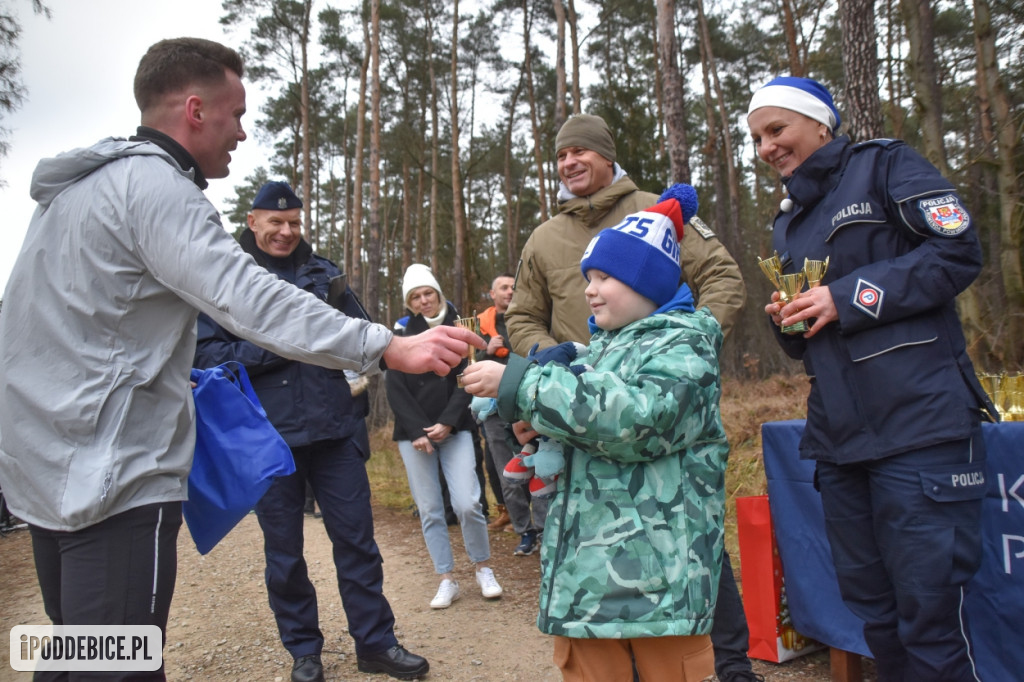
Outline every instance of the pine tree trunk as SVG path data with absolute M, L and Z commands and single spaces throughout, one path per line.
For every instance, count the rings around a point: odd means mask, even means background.
M 676 46 L 675 23 L 675 0 L 657 0 L 657 28 L 659 61 L 661 65 L 662 86 L 664 105 L 664 119 L 667 130 L 668 150 L 671 176 L 673 183 L 690 183 L 689 154 L 685 116 L 685 95 L 681 76 L 679 72 Z
M 573 104 L 572 109 L 573 114 L 577 114 L 581 113 L 581 96 L 580 73 L 579 45 L 578 34 L 578 18 L 575 7 L 574 0 L 568 0 L 568 12 L 567 17 L 570 30 L 570 35 L 572 54 L 572 66 L 573 70 L 572 93 Z
M 451 94 L 450 98 L 451 132 L 451 160 L 453 205 L 453 218 L 455 231 L 454 302 L 461 315 L 465 314 L 464 305 L 466 265 L 467 260 L 466 247 L 466 227 L 462 202 L 462 188 L 459 158 L 458 85 L 458 0 L 453 1 L 453 29 L 451 43 Z
M 536 168 L 538 179 L 538 187 L 540 210 L 540 220 L 543 224 L 549 217 L 549 206 L 547 196 L 542 148 L 542 138 L 538 121 L 536 100 L 534 92 L 531 59 L 531 44 L 529 39 L 531 20 L 528 4 L 528 0 L 522 0 L 523 14 L 524 69 L 526 80 Z
M 357 118 L 353 180 L 353 194 L 352 247 L 352 271 L 348 283 L 360 297 L 364 297 L 366 290 L 363 278 L 362 254 L 363 194 L 363 165 L 367 92 L 367 82 L 371 56 L 370 41 L 369 12 L 365 12 L 363 21 L 364 51 L 360 76 L 359 99 L 357 107 Z
M 996 175 L 1000 208 L 997 247 L 993 254 L 998 253 L 1002 287 L 1006 297 L 1006 307 L 994 316 L 1007 324 L 993 341 L 1004 368 L 1024 366 L 1024 285 L 1022 268 L 1024 213 L 1021 209 L 1022 197 L 1015 164 L 1020 146 L 1020 130 L 1015 125 L 1007 92 L 999 70 L 996 47 L 996 31 L 992 25 L 991 10 L 987 0 L 974 0 L 975 23 L 975 35 L 978 57 L 978 74 L 977 79 L 983 124 L 982 129 L 987 148 L 996 150 Z
M 434 59 L 428 59 L 428 70 L 431 93 L 431 165 L 429 219 L 429 238 L 430 250 L 429 255 L 431 268 L 436 274 L 438 271 L 437 209 L 438 197 L 439 155 L 439 115 L 436 76 L 434 70 Z M 433 45 L 432 16 L 430 12 L 430 3 L 425 3 L 425 13 L 427 25 L 427 38 L 428 50 L 433 51 Z
M 554 129 L 558 130 L 565 121 L 567 116 L 566 98 L 567 92 L 567 80 L 565 58 L 565 44 L 566 10 L 561 0 L 553 0 L 553 5 L 556 22 L 556 55 L 555 62 L 556 84 L 554 122 Z
M 300 87 L 300 112 L 302 147 L 302 162 L 303 168 L 302 189 L 304 216 L 304 223 L 306 227 L 308 241 L 314 244 L 313 233 L 312 210 L 312 168 L 311 149 L 308 52 L 310 36 L 310 19 L 312 0 L 304 0 L 303 5 L 302 23 L 300 31 L 301 64 Z
M 925 156 L 944 175 L 948 177 L 949 173 L 943 140 L 941 88 L 939 83 L 934 42 L 934 16 L 930 0 L 901 0 L 903 18 L 906 25 L 910 52 L 908 63 L 915 103 L 920 116 L 921 130 Z
M 842 41 L 842 56 L 845 85 L 844 94 L 849 133 L 854 140 L 864 140 L 884 137 L 884 131 L 879 97 L 877 44 L 875 26 L 874 0 L 839 0 Z
M 371 130 L 369 152 L 369 175 L 370 207 L 369 238 L 366 245 L 368 271 L 367 276 L 366 294 L 364 302 L 371 314 L 377 316 L 379 309 L 379 295 L 381 251 L 381 218 L 380 195 L 381 191 L 380 174 L 381 96 L 380 73 L 380 0 L 370 0 L 371 8 L 371 72 L 370 76 L 371 90 Z

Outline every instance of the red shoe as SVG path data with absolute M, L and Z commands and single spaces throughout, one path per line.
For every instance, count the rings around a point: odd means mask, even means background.
M 530 479 L 534 477 L 534 472 L 533 468 L 525 466 L 521 455 L 513 457 L 505 467 L 503 471 L 503 477 L 522 484 L 528 483 Z
M 529 488 L 532 496 L 539 499 L 546 499 L 551 497 L 555 494 L 557 487 L 557 482 L 558 476 L 556 475 L 549 479 L 545 479 L 535 476 L 529 481 Z
M 534 471 L 532 467 L 528 467 L 524 462 L 522 458 L 535 454 L 537 447 L 536 439 L 524 445 L 520 454 L 513 457 L 504 468 L 503 472 L 503 476 L 508 479 L 525 485 L 534 475 Z

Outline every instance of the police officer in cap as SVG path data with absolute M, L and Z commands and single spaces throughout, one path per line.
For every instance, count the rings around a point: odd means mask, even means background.
M 303 526 L 306 482 L 311 485 L 332 545 L 339 589 L 361 672 L 382 672 L 401 679 L 413 679 L 428 673 L 429 661 L 402 648 L 394 633 L 394 615 L 383 593 L 382 560 L 374 538 L 369 484 L 364 464 L 370 453 L 365 417 L 369 403 L 361 389 L 352 389 L 343 372 L 288 360 L 229 333 L 205 315 L 199 315 L 196 367 L 207 368 L 232 360 L 244 365 L 269 419 L 291 448 L 297 469 L 293 475 L 276 479 L 255 508 L 264 536 L 267 590 L 283 644 L 295 660 L 291 676 L 292 682 L 323 682 L 321 654 L 325 638 L 319 626 L 316 596 L 303 555 Z M 239 238 L 242 248 L 271 273 L 320 298 L 351 317 L 369 318 L 358 299 L 345 283 L 345 276 L 334 263 L 314 253 L 301 234 L 301 202 L 286 182 L 268 182 L 258 191 L 247 219 L 249 228 Z

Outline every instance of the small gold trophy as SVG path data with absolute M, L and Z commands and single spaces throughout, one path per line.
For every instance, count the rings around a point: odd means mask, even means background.
M 1005 418 L 1005 409 L 1003 403 L 1004 398 L 1003 389 L 1003 376 L 999 374 L 991 374 L 986 373 L 977 375 L 981 385 L 988 395 L 1000 416 Z
M 804 270 L 809 288 L 819 286 L 827 271 L 829 263 L 829 256 L 824 261 L 807 259 L 805 257 Z
M 782 274 L 781 261 L 776 251 L 771 258 L 757 259 L 764 274 L 779 292 L 781 301 L 785 304 L 793 300 L 801 291 L 807 277 L 804 271 L 791 274 Z M 795 324 L 782 327 L 782 333 L 796 334 L 806 332 L 809 328 L 805 320 Z
M 480 334 L 480 326 L 479 319 L 474 311 L 473 317 L 461 317 L 456 319 L 454 323 L 456 327 L 467 329 L 478 335 Z M 473 364 L 475 361 L 475 353 L 474 349 L 471 345 L 467 344 L 468 352 L 468 364 Z M 456 376 L 458 387 L 463 388 L 462 373 Z
M 1020 373 L 1014 374 L 1005 374 L 1002 379 L 1003 389 L 1003 395 L 1005 402 L 1005 411 L 1002 416 L 1008 421 L 1024 421 L 1024 374 Z
M 778 275 L 779 292 L 784 303 L 788 303 L 794 299 L 802 290 L 806 280 L 806 274 L 802 271 L 791 274 L 782 274 Z M 809 327 L 805 319 L 795 324 L 784 326 L 781 329 L 783 333 L 794 334 L 802 333 L 808 331 Z
M 764 259 L 758 259 L 758 261 L 763 273 L 776 288 L 777 290 L 780 288 L 778 282 L 778 277 L 781 273 L 782 268 L 780 259 L 776 251 L 772 257 Z

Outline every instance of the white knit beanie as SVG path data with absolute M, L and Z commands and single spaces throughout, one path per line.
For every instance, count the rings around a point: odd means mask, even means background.
M 426 265 L 418 263 L 413 263 L 407 269 L 403 277 L 402 284 L 403 302 L 408 308 L 408 301 L 410 293 L 415 289 L 420 287 L 427 286 L 431 287 L 437 291 L 442 307 L 442 311 L 444 309 L 445 299 L 441 288 L 430 268 Z

